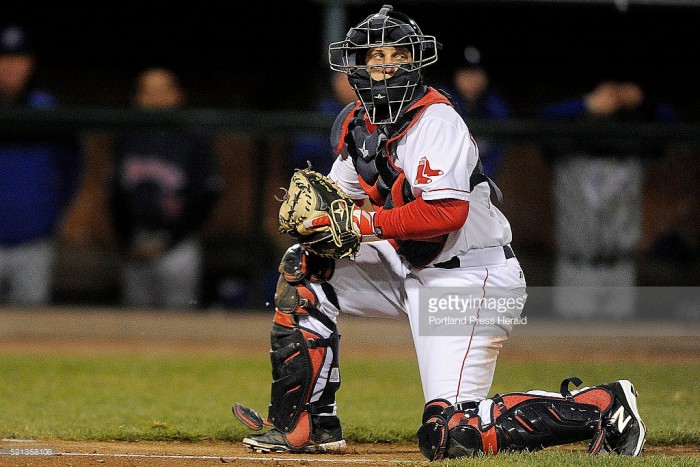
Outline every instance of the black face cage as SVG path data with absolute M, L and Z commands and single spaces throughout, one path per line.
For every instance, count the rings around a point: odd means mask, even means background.
M 406 104 L 412 100 L 416 87 L 422 83 L 421 69 L 436 62 L 438 45 L 435 37 L 423 34 L 413 20 L 398 13 L 392 13 L 384 7 L 380 12 L 367 18 L 357 26 L 350 29 L 345 40 L 329 44 L 329 63 L 332 70 L 346 73 L 368 114 L 370 121 L 375 124 L 394 123 L 403 111 Z M 411 54 L 412 62 L 400 64 L 385 64 L 372 69 L 391 67 L 397 69 L 395 75 L 377 82 L 370 78 L 368 68 L 365 64 L 367 54 L 371 48 L 388 46 L 406 48 Z M 400 15 L 400 19 L 388 15 Z

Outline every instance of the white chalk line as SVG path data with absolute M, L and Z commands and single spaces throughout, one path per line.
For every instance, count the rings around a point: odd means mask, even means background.
M 67 457 L 99 457 L 157 459 L 183 459 L 204 460 L 245 461 L 255 461 L 276 462 L 293 461 L 298 462 L 340 464 L 374 464 L 378 463 L 395 464 L 416 464 L 421 461 L 406 461 L 383 459 L 360 458 L 348 459 L 339 454 L 337 459 L 306 457 L 276 457 L 254 456 L 218 456 L 196 455 L 163 455 L 141 454 L 119 453 L 86 453 L 60 452 L 55 454 L 56 456 Z
M 170 455 L 119 453 L 86 453 L 64 452 L 55 452 L 48 457 L 54 456 L 69 457 L 102 457 L 125 458 L 131 458 L 178 459 L 206 460 L 243 461 L 259 461 L 270 462 L 287 461 L 291 460 L 296 461 L 313 463 L 313 462 L 333 464 L 358 464 L 381 463 L 401 465 L 402 464 L 411 464 L 415 465 L 422 462 L 418 461 L 404 460 L 377 459 L 361 458 L 350 459 L 343 457 L 340 453 L 338 459 L 321 458 L 313 457 L 283 457 L 249 456 L 217 456 L 195 455 Z M 35 439 L 22 439 L 2 438 L 0 441 L 6 442 L 23 443 L 36 443 Z M 26 457 L 45 457 L 42 455 L 29 455 Z M 8 454 L 0 451 L 0 458 Z M 18 457 L 14 455 L 11 457 Z

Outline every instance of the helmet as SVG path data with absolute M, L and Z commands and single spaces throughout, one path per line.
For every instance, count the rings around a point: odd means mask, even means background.
M 415 21 L 404 14 L 394 11 L 392 5 L 384 5 L 379 12 L 369 16 L 348 32 L 345 39 L 329 44 L 329 61 L 331 69 L 345 73 L 367 112 L 370 122 L 374 124 L 395 123 L 411 101 L 418 97 L 415 90 L 423 88 L 422 68 L 437 61 L 437 50 L 439 45 L 434 36 L 424 35 Z M 381 65 L 398 68 L 394 75 L 377 81 L 372 79 L 365 61 L 368 53 L 373 48 L 386 46 L 407 48 L 413 58 L 409 63 Z

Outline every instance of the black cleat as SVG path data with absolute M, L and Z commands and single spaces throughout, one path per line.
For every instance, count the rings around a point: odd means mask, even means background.
M 243 444 L 255 452 L 260 453 L 282 452 L 301 453 L 336 452 L 344 450 L 347 445 L 344 439 L 341 426 L 338 418 L 334 416 L 320 416 L 313 418 L 313 431 L 311 439 L 307 444 L 301 447 L 291 447 L 286 444 L 283 434 L 280 430 L 273 428 L 265 433 L 250 435 L 243 439 Z
M 646 438 L 646 427 L 639 414 L 637 406 L 637 393 L 629 380 L 620 380 L 601 386 L 610 390 L 614 396 L 612 407 L 603 420 L 604 426 L 607 433 L 606 441 L 611 451 L 621 455 L 637 456 L 641 455 Z
M 263 434 L 257 434 L 249 435 L 243 439 L 243 444 L 254 451 L 260 453 L 283 452 L 291 451 L 290 449 L 286 444 L 283 436 L 281 432 L 275 428 L 274 428 Z

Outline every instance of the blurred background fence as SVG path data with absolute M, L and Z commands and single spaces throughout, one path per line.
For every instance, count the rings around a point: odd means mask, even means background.
M 209 109 L 192 109 L 161 112 L 146 112 L 121 108 L 69 108 L 50 111 L 13 110 L 0 112 L 0 127 L 8 130 L 39 133 L 78 132 L 84 144 L 85 182 L 73 203 L 64 226 L 55 274 L 54 295 L 57 304 L 115 305 L 118 298 L 120 260 L 104 202 L 111 143 L 120 132 L 137 127 L 187 128 L 213 136 L 226 187 L 225 193 L 204 230 L 205 257 L 203 294 L 195 307 L 258 308 L 269 306 L 277 277 L 276 268 L 281 253 L 292 243 L 276 231 L 279 188 L 286 186 L 291 170 L 289 152 L 291 138 L 303 132 L 327 135 L 335 115 L 320 112 L 248 111 Z M 636 258 L 639 268 L 639 286 L 700 286 L 700 157 L 700 124 L 687 124 L 552 122 L 518 119 L 470 121 L 470 128 L 477 137 L 490 137 L 504 143 L 508 150 L 497 182 L 506 196 L 502 208 L 511 221 L 514 233 L 513 245 L 532 286 L 551 286 L 554 249 L 551 167 L 541 147 L 563 139 L 582 142 L 593 140 L 624 144 L 630 140 L 668 148 L 649 165 L 644 190 L 644 227 Z M 677 252 L 659 251 L 672 238 Z
M 272 300 L 278 258 L 290 242 L 277 232 L 277 196 L 291 174 L 290 145 L 296 134 L 311 132 L 326 137 L 335 115 L 315 112 L 319 98 L 328 94 L 327 45 L 386 2 L 355 0 L 296 0 L 247 4 L 245 13 L 214 2 L 165 6 L 153 14 L 120 2 L 38 8 L 31 1 L 3 6 L 2 22 L 23 24 L 34 39 L 37 67 L 34 85 L 53 92 L 66 107 L 46 112 L 0 106 L 0 132 L 79 132 L 83 145 L 85 179 L 64 224 L 55 272 L 54 301 L 58 304 L 115 304 L 118 296 L 120 259 L 106 209 L 105 191 L 112 145 L 121 132 L 138 127 L 184 127 L 213 135 L 227 189 L 203 231 L 206 250 L 203 292 L 197 307 L 260 308 Z M 625 146 L 632 141 L 666 148 L 657 158 L 648 161 L 645 175 L 642 236 L 636 252 L 640 286 L 698 286 L 700 276 L 700 69 L 695 66 L 700 8 L 699 0 L 409 0 L 394 6 L 417 20 L 425 34 L 434 34 L 443 45 L 438 65 L 427 69 L 428 80 L 441 86 L 449 82 L 453 70 L 463 64 L 465 45 L 478 45 L 494 86 L 511 102 L 514 118 L 501 120 L 468 119 L 473 134 L 506 144 L 505 163 L 496 180 L 505 195 L 504 211 L 513 225 L 513 245 L 532 286 L 551 286 L 555 248 L 551 160 L 543 147 L 562 140 L 574 145 L 597 141 Z M 603 80 L 639 82 L 650 98 L 668 103 L 681 115 L 678 123 L 546 122 L 536 118 L 538 108 L 546 102 L 587 93 Z M 157 113 L 130 109 L 134 80 L 139 72 L 154 65 L 174 68 L 188 91 L 191 108 Z

